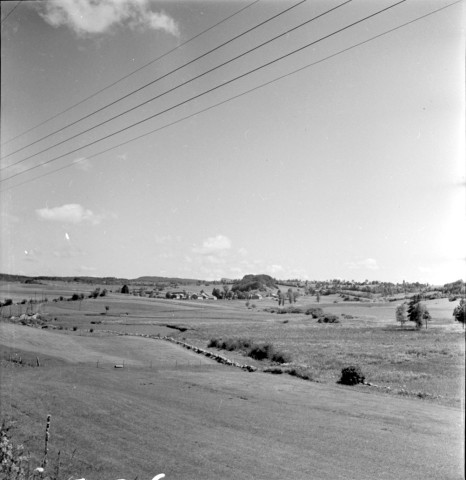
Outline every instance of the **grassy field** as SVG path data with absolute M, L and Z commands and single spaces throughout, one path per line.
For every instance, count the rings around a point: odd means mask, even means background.
M 272 300 L 242 301 L 189 301 L 141 298 L 116 294 L 77 302 L 52 302 L 56 285 L 52 286 L 48 302 L 34 305 L 48 328 L 32 328 L 9 322 L 0 324 L 2 359 L 2 417 L 12 423 L 14 435 L 39 459 L 46 414 L 52 413 L 53 456 L 62 449 L 63 473 L 89 479 L 150 478 L 164 470 L 168 478 L 269 478 L 358 478 L 462 478 L 464 415 L 464 331 L 450 316 L 456 303 L 442 299 L 426 302 L 433 319 L 425 330 L 415 331 L 410 324 L 401 329 L 394 320 L 397 302 L 379 303 L 342 302 L 339 297 L 326 297 L 317 305 L 314 298 L 301 297 L 296 305 L 304 310 L 312 305 L 339 316 L 339 324 L 319 324 L 311 315 L 270 313 L 266 310 L 277 305 Z M 214 363 L 209 359 L 160 339 L 139 338 L 130 334 L 169 336 L 205 348 L 211 338 L 250 338 L 256 342 L 269 342 L 292 357 L 292 366 L 308 369 L 315 381 L 311 382 L 285 375 L 246 372 Z M 336 384 L 342 367 L 357 363 L 372 386 L 345 387 Z M 269 364 L 233 352 L 221 352 L 226 357 L 263 368 Z M 17 366 L 18 355 L 25 364 L 35 365 L 38 357 L 41 367 Z M 23 299 L 21 285 L 15 285 L 18 297 Z M 113 369 L 114 364 L 126 364 L 124 370 Z M 108 332 L 126 333 L 130 336 L 116 336 Z
M 194 301 L 155 299 L 111 294 L 107 297 L 76 302 L 47 302 L 34 307 L 48 318 L 51 327 L 70 330 L 76 329 L 76 335 L 94 335 L 106 331 L 152 335 L 171 336 L 205 348 L 211 338 L 250 338 L 256 342 L 269 342 L 291 356 L 293 365 L 309 369 L 317 382 L 336 383 L 343 367 L 357 363 L 362 369 L 367 381 L 379 386 L 381 392 L 405 395 L 415 395 L 447 405 L 460 405 L 464 394 L 464 332 L 461 326 L 453 321 L 452 312 L 457 302 L 440 299 L 425 302 L 432 316 L 427 329 L 415 330 L 410 322 L 402 328 L 395 322 L 395 309 L 399 302 L 381 303 L 341 302 L 339 297 L 327 297 L 317 305 L 314 298 L 301 297 L 296 305 L 304 310 L 309 307 L 320 307 L 326 312 L 338 315 L 340 324 L 319 324 L 312 316 L 303 314 L 277 314 L 264 311 L 277 305 L 270 299 L 251 301 L 248 309 L 243 301 Z M 237 352 L 228 352 L 232 358 L 246 360 Z M 254 360 L 247 359 L 251 364 L 258 365 Z

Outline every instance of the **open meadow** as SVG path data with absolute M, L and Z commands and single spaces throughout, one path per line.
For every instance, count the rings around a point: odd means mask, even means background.
M 401 328 L 395 321 L 395 309 L 400 302 L 343 302 L 336 296 L 324 297 L 318 305 L 314 297 L 300 297 L 294 306 L 302 310 L 317 307 L 338 316 L 339 323 L 324 324 L 304 313 L 273 313 L 278 304 L 271 299 L 249 301 L 192 301 L 137 297 L 113 293 L 79 301 L 52 301 L 67 291 L 65 286 L 42 286 L 48 301 L 31 304 L 39 319 L 25 321 L 6 319 L 25 312 L 25 304 L 2 308 L 1 338 L 2 360 L 2 418 L 10 424 L 13 438 L 23 443 L 39 464 L 43 445 L 43 431 L 47 414 L 52 414 L 50 457 L 52 462 L 60 449 L 62 476 L 91 479 L 150 478 L 163 471 L 168 479 L 291 478 L 296 479 L 463 478 L 464 384 L 464 329 L 451 318 L 456 302 L 440 299 L 425 302 L 432 316 L 427 329 L 415 330 L 410 323 Z M 287 365 L 249 358 L 240 350 L 227 351 L 208 346 L 212 339 L 249 339 L 256 344 L 269 343 L 290 357 Z M 162 338 L 170 337 L 258 368 L 254 373 L 228 367 Z M 359 365 L 369 384 L 350 387 L 337 384 L 343 366 Z M 286 374 L 291 369 L 306 372 L 308 381 Z M 70 286 L 68 292 L 82 291 L 88 295 L 93 286 Z M 19 298 L 27 297 L 20 283 L 10 290 Z M 285 373 L 274 376 L 265 370 Z

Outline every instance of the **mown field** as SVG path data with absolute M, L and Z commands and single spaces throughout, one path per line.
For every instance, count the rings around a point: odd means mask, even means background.
M 2 417 L 13 425 L 12 432 L 39 460 L 46 414 L 52 413 L 52 453 L 62 452 L 63 474 L 86 479 L 151 478 L 164 470 L 168 478 L 332 479 L 337 478 L 463 478 L 464 382 L 464 331 L 450 316 L 456 303 L 442 299 L 426 302 L 433 319 L 425 330 L 415 331 L 410 324 L 401 329 L 395 322 L 396 303 L 344 303 L 337 297 L 327 297 L 317 305 L 314 298 L 300 297 L 297 307 L 317 306 L 339 316 L 339 324 L 320 324 L 308 314 L 276 314 L 264 310 L 277 306 L 272 300 L 242 301 L 189 301 L 142 298 L 115 294 L 79 302 L 51 301 L 59 290 L 54 286 L 47 293 L 48 303 L 34 304 L 48 328 L 32 328 L 8 321 L 1 322 L 2 376 Z M 170 336 L 204 348 L 212 338 L 250 338 L 256 342 L 269 342 L 291 356 L 292 366 L 307 368 L 314 382 L 285 375 L 244 372 L 235 368 L 222 366 L 164 340 L 140 338 L 130 334 Z M 342 367 L 358 363 L 371 386 L 344 387 L 337 384 Z M 269 363 L 245 357 L 241 352 L 222 352 L 223 356 L 264 369 Z M 26 366 L 19 366 L 14 360 L 20 356 Z M 120 370 L 112 368 L 117 362 L 126 366 Z M 16 285 L 18 296 L 22 298 L 21 285 Z M 117 337 L 111 331 L 130 335 Z

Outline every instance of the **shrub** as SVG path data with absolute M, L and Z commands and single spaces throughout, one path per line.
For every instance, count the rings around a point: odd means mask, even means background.
M 336 315 L 330 314 L 326 314 L 325 316 L 321 317 L 318 319 L 318 323 L 340 323 L 340 321 Z
M 251 347 L 253 343 L 251 339 L 245 338 L 238 338 L 236 339 L 232 338 L 223 340 L 218 338 L 213 338 L 208 342 L 208 347 L 217 348 L 229 351 L 238 350 L 245 350 Z
M 254 359 L 258 360 L 262 360 L 267 359 L 272 357 L 273 353 L 273 345 L 269 343 L 265 344 L 258 345 L 258 344 L 252 346 L 247 355 Z
M 94 331 L 94 330 L 92 327 L 90 330 L 90 333 L 93 333 Z
M 272 357 L 272 361 L 279 363 L 290 363 L 291 361 L 291 356 L 287 353 L 281 351 L 277 351 L 273 353 Z
M 267 367 L 269 368 L 265 368 L 263 371 L 267 373 L 277 374 L 281 374 L 284 373 L 282 369 L 279 367 Z
M 25 455 L 23 445 L 13 445 L 8 433 L 9 429 L 3 421 L 0 431 L 0 473 L 2 473 L 1 478 L 7 478 L 26 479 L 28 476 L 26 472 L 26 467 L 28 466 L 29 458 Z M 7 476 L 3 476 L 4 473 Z
M 74 326 L 73 329 L 73 331 L 77 331 L 78 327 Z
M 207 346 L 209 348 L 220 348 L 221 340 L 222 339 L 212 338 L 209 342 Z
M 252 346 L 248 353 L 251 358 L 258 360 L 262 360 L 267 359 L 279 363 L 290 363 L 291 359 L 290 355 L 284 352 L 280 351 L 276 351 L 273 345 L 269 343 L 263 344 L 256 344 Z
M 341 373 L 341 377 L 338 383 L 346 385 L 355 385 L 359 383 L 364 383 L 365 378 L 362 373 L 360 368 L 357 366 L 350 366 L 342 369 Z
M 315 381 L 315 377 L 313 372 L 310 370 L 306 368 L 293 368 L 288 371 L 289 375 L 304 379 L 305 380 Z
M 464 327 L 466 314 L 466 304 L 464 298 L 462 298 L 459 303 L 455 308 L 453 312 L 453 317 L 454 317 L 456 321 L 460 322 L 463 326 L 464 329 Z
M 324 313 L 322 309 L 318 307 L 311 307 L 313 308 L 308 308 L 305 312 L 306 315 L 312 315 L 313 318 L 318 318 L 324 315 Z

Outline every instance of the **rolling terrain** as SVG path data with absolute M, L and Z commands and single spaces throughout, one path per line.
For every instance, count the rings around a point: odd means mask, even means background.
M 442 298 L 427 303 L 433 317 L 427 329 L 416 331 L 410 325 L 400 328 L 394 320 L 395 303 L 338 302 L 338 297 L 328 297 L 317 305 L 314 300 L 303 296 L 296 305 L 301 308 L 318 307 L 339 316 L 340 324 L 320 325 L 310 315 L 270 313 L 276 302 L 266 298 L 246 307 L 245 301 L 195 301 L 156 299 L 116 294 L 79 301 L 51 301 L 65 288 L 55 285 L 44 293 L 50 300 L 32 305 L 39 318 L 21 323 L 19 317 L 0 321 L 1 377 L 1 416 L 10 426 L 15 443 L 23 443 L 38 466 L 41 460 L 46 415 L 52 415 L 49 460 L 53 465 L 60 450 L 60 466 L 63 478 L 109 479 L 152 478 L 163 471 L 168 479 L 399 479 L 464 479 L 464 330 L 450 318 L 454 303 Z M 165 335 L 205 349 L 211 338 L 250 338 L 256 342 L 269 342 L 292 356 L 291 366 L 308 368 L 314 381 L 262 372 L 271 362 L 255 360 L 238 351 L 208 350 L 259 368 L 253 373 L 222 365 L 164 339 Z M 357 363 L 373 386 L 348 387 L 336 384 L 342 367 Z M 25 305 L 12 305 L 12 314 L 26 312 Z M 25 292 L 20 285 L 14 286 L 19 299 Z M 10 313 L 9 307 L 3 307 L 3 317 Z
M 9 338 L 8 345 L 24 352 L 41 353 L 45 347 L 48 355 L 56 357 L 60 362 L 48 367 L 26 367 L 4 368 L 2 374 L 2 415 L 16 426 L 18 435 L 29 450 L 39 453 L 43 442 L 42 430 L 46 415 L 52 414 L 51 457 L 59 450 L 68 455 L 76 448 L 70 474 L 99 479 L 134 478 L 149 478 L 161 472 L 174 479 L 208 478 L 295 479 L 462 478 L 462 456 L 461 414 L 458 409 L 405 398 L 385 398 L 373 393 L 356 391 L 350 387 L 317 384 L 285 376 L 278 377 L 258 372 L 250 373 L 208 362 L 188 365 L 191 353 L 164 341 L 122 337 L 116 339 L 131 342 L 131 348 L 124 351 L 130 368 L 114 369 L 110 363 L 118 357 L 119 344 L 114 337 L 94 342 L 89 337 L 75 337 L 64 343 L 65 349 L 57 345 L 57 337 L 67 335 L 20 326 L 2 325 L 1 339 Z M 93 362 L 98 356 L 109 361 L 98 369 Z M 152 359 L 152 369 L 142 365 L 141 357 Z M 167 356 L 180 362 L 178 366 L 167 364 Z

